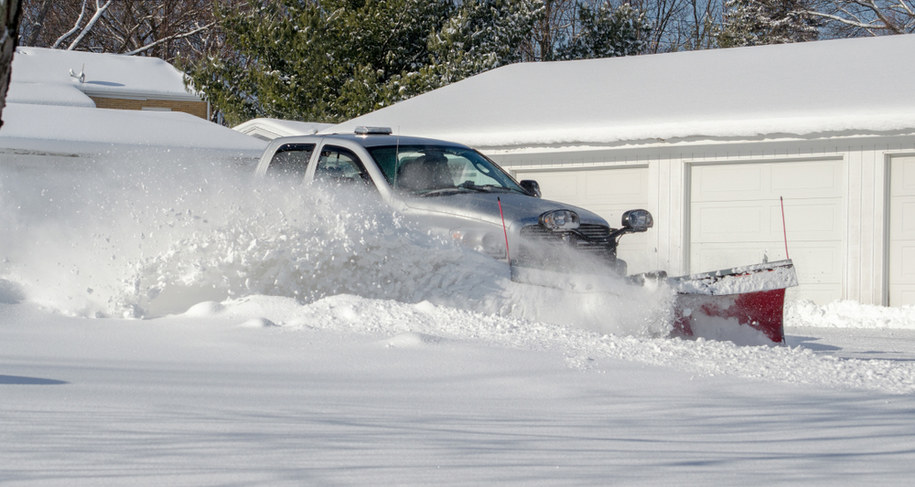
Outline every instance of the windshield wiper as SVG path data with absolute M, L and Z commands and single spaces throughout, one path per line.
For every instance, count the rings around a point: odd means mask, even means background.
M 510 191 L 510 189 L 495 185 L 490 184 L 486 185 L 478 185 L 470 181 L 466 181 L 457 187 L 467 189 L 474 191 L 483 192 L 505 192 Z
M 474 183 L 467 181 L 457 186 L 433 189 L 417 194 L 422 197 L 433 196 L 440 196 L 460 193 L 465 192 L 510 192 L 510 189 L 495 185 L 477 185 Z
M 420 193 L 417 193 L 418 195 L 423 197 L 432 196 L 441 196 L 451 194 L 461 193 L 467 191 L 463 188 L 455 187 L 444 188 L 434 189 Z

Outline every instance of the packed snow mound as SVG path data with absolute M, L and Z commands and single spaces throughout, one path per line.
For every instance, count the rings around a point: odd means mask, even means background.
M 910 361 L 844 358 L 819 354 L 805 346 L 739 346 L 729 341 L 668 339 L 646 336 L 599 333 L 570 324 L 561 325 L 434 304 L 428 301 L 409 303 L 342 294 L 327 297 L 305 304 L 287 297 L 253 295 L 226 301 L 217 313 L 201 317 L 191 309 L 181 317 L 201 319 L 227 319 L 248 328 L 266 328 L 247 324 L 270 323 L 276 332 L 289 333 L 325 330 L 349 336 L 373 337 L 376 345 L 386 348 L 412 350 L 469 343 L 520 350 L 545 351 L 562 354 L 570 368 L 585 370 L 601 370 L 609 360 L 617 359 L 673 368 L 703 376 L 729 375 L 765 381 L 844 389 L 864 389 L 896 394 L 915 393 L 915 364 Z
M 837 301 L 823 305 L 819 305 L 807 300 L 800 300 L 786 305 L 785 314 L 785 326 L 879 329 L 891 328 L 915 330 L 915 306 L 887 307 L 881 306 L 865 305 L 852 301 Z

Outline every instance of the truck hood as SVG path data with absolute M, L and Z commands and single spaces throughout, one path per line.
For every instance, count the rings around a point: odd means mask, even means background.
M 605 219 L 592 212 L 575 206 L 516 193 L 502 192 L 464 192 L 450 195 L 407 198 L 403 200 L 404 205 L 413 212 L 420 214 L 449 216 L 471 221 L 476 221 L 501 226 L 502 222 L 499 206 L 500 198 L 506 226 L 527 225 L 538 223 L 540 214 L 553 210 L 564 209 L 575 211 L 579 215 L 581 223 L 605 225 L 609 226 Z

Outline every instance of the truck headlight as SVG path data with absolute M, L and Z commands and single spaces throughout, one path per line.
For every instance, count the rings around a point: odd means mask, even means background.
M 473 250 L 490 256 L 494 258 L 504 258 L 506 254 L 504 234 L 476 229 L 464 229 L 453 229 L 451 232 L 452 239 L 464 246 Z
M 540 215 L 539 220 L 541 225 L 553 231 L 564 231 L 573 230 L 579 227 L 579 217 L 577 213 L 570 210 L 553 210 Z

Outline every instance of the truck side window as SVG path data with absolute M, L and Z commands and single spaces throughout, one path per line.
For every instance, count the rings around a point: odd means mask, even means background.
M 315 144 L 285 144 L 278 149 L 274 155 L 266 171 L 266 175 L 284 178 L 292 178 L 300 180 L 304 178 L 308 163 L 315 148 Z
M 350 183 L 357 182 L 365 184 L 370 184 L 370 179 L 359 158 L 349 150 L 338 147 L 327 146 L 322 149 L 315 170 L 315 180 L 334 183 Z

